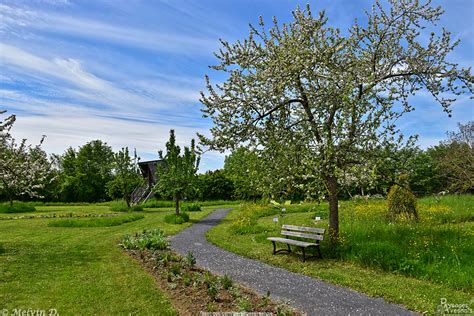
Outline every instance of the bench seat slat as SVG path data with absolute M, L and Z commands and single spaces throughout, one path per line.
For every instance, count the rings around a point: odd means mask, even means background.
M 317 246 L 319 245 L 315 243 L 306 242 L 292 239 L 289 239 L 278 237 L 269 237 L 268 240 L 272 241 L 285 243 L 294 245 L 302 247 Z
M 323 240 L 324 236 L 323 235 L 311 234 L 299 232 L 282 230 L 281 233 L 281 235 L 288 236 L 297 237 L 315 240 Z
M 315 233 L 319 234 L 323 234 L 325 233 L 325 229 L 321 228 L 306 227 L 291 225 L 283 225 L 282 228 L 284 230 L 291 230 L 305 232 Z

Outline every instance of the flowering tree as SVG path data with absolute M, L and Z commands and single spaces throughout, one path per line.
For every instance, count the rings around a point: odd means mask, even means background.
M 0 121 L 0 192 L 8 197 L 11 205 L 13 204 L 13 199 L 21 196 L 36 197 L 41 197 L 38 192 L 50 178 L 50 163 L 46 154 L 41 148 L 44 136 L 38 145 L 34 146 L 26 144 L 26 139 L 24 139 L 18 144 L 9 132 L 15 120 L 15 116 L 10 116 L 5 119 Z M 1 115 L 7 111 L 0 111 Z
M 208 94 L 202 93 L 203 114 L 213 120 L 212 139 L 200 135 L 201 141 L 212 149 L 222 150 L 244 144 L 255 148 L 285 146 L 285 139 L 297 139 L 305 144 L 306 159 L 300 159 L 306 176 L 316 176 L 324 181 L 329 203 L 329 229 L 332 241 L 337 241 L 339 229 L 338 202 L 338 174 L 352 166 L 362 164 L 370 158 L 374 148 L 399 139 L 395 121 L 405 113 L 414 110 L 408 99 L 422 89 L 428 91 L 447 113 L 458 95 L 473 93 L 473 78 L 469 69 L 463 69 L 445 59 L 458 43 L 451 40 L 451 34 L 444 29 L 440 35 L 433 33 L 426 40 L 420 36 L 425 25 L 435 23 L 443 12 L 440 7 L 436 8 L 418 1 L 391 1 L 387 11 L 378 1 L 368 13 L 366 23 L 355 22 L 344 36 L 339 29 L 328 26 L 324 11 L 315 17 L 307 6 L 306 10 L 295 9 L 292 23 L 280 25 L 275 18 L 269 30 L 261 19 L 258 27 L 251 26 L 248 38 L 233 44 L 221 39 L 222 48 L 215 54 L 219 63 L 211 68 L 229 75 L 223 84 L 213 86 L 206 75 Z
M 196 188 L 197 176 L 196 174 L 199 166 L 200 158 L 195 147 L 195 142 L 193 138 L 190 147 L 184 147 L 184 151 L 181 155 L 181 148 L 177 145 L 174 130 L 170 130 L 170 138 L 166 145 L 166 154 L 159 150 L 159 158 L 164 162 L 157 165 L 157 176 L 158 180 L 155 189 L 160 194 L 173 197 L 175 204 L 176 215 L 180 215 L 180 202 L 187 194 L 191 194 Z

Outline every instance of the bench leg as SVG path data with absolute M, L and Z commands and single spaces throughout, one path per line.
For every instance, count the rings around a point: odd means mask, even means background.
M 272 241 L 273 245 L 273 255 L 277 254 L 276 253 L 276 242 L 274 241 Z
M 317 248 L 320 259 L 323 259 L 320 249 L 320 246 L 317 247 Z
M 305 249 L 306 248 L 302 247 L 302 261 L 305 262 Z
M 292 252 L 290 246 L 290 244 L 287 244 L 288 248 L 288 252 L 291 253 Z

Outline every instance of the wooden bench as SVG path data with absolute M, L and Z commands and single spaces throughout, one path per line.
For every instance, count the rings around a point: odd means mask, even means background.
M 274 255 L 280 252 L 286 252 L 291 253 L 292 251 L 290 245 L 301 247 L 302 251 L 302 261 L 304 262 L 307 257 L 305 255 L 305 248 L 316 248 L 321 259 L 322 257 L 320 250 L 320 241 L 323 241 L 325 229 L 319 228 L 304 227 L 300 226 L 288 225 L 283 225 L 282 228 L 281 234 L 287 238 L 277 237 L 267 237 L 268 240 L 272 241 L 274 247 L 273 252 Z M 288 249 L 281 249 L 277 250 L 276 243 L 278 242 L 287 244 Z M 291 239 L 288 237 L 295 237 L 300 239 Z

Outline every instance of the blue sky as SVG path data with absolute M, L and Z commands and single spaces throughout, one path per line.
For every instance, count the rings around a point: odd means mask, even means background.
M 369 8 L 373 1 L 351 0 L 286 1 L 281 0 L 227 1 L 198 1 L 80 0 L 0 0 L 0 108 L 18 116 L 13 133 L 18 138 L 25 138 L 34 143 L 39 141 L 41 135 L 47 135 L 44 147 L 49 153 L 61 153 L 69 146 L 76 147 L 94 139 L 103 139 L 116 150 L 126 146 L 136 149 L 142 159 L 154 159 L 158 150 L 164 148 L 170 128 L 175 128 L 180 145 L 188 144 L 197 132 L 208 135 L 211 122 L 202 118 L 200 112 L 199 93 L 204 87 L 204 75 L 208 74 L 217 81 L 223 79 L 207 68 L 216 62 L 212 53 L 219 47 L 218 38 L 234 41 L 248 35 L 248 23 L 256 23 L 260 15 L 269 22 L 274 15 L 282 22 L 291 21 L 291 11 L 299 4 L 303 6 L 310 2 L 313 13 L 325 9 L 331 25 L 347 30 L 354 18 L 365 19 L 363 10 Z M 420 147 L 432 146 L 445 137 L 445 132 L 456 128 L 457 122 L 465 122 L 473 119 L 473 100 L 463 97 L 453 107 L 453 117 L 449 118 L 427 94 L 421 94 L 412 100 L 417 110 L 400 119 L 399 126 L 406 135 L 418 134 Z M 461 43 L 451 55 L 451 61 L 467 66 L 474 65 L 474 1 L 468 0 L 433 1 L 433 5 L 442 5 L 446 11 L 438 25 L 446 27 Z M 201 171 L 219 168 L 223 166 L 224 154 L 209 152 L 204 155 L 201 164 Z

